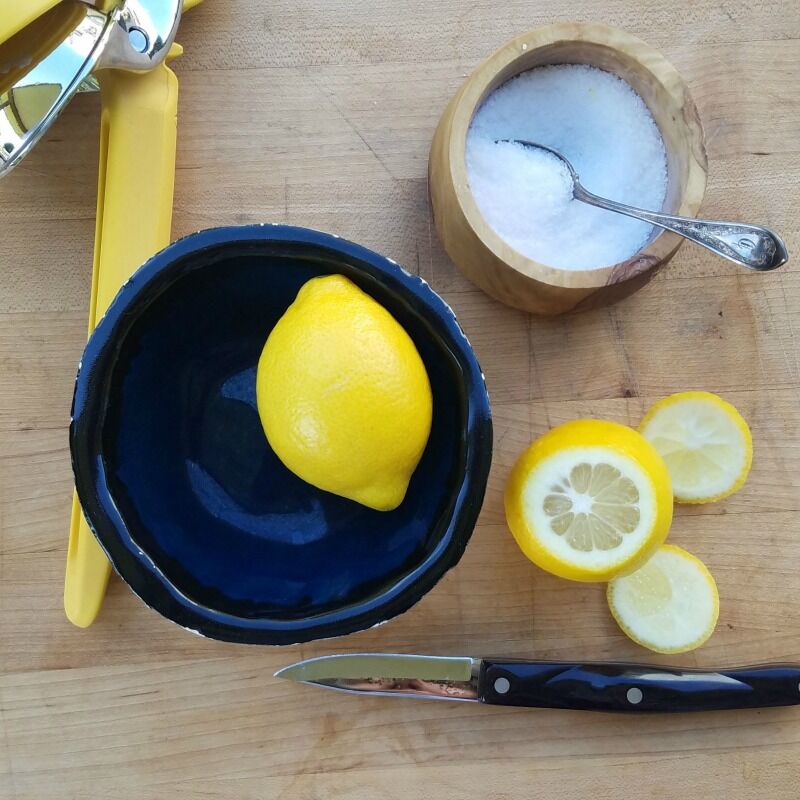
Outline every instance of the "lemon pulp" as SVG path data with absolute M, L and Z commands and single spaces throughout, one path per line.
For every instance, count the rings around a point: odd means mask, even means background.
M 550 519 L 549 524 L 552 531 L 563 538 L 568 545 L 576 551 L 611 550 L 620 546 L 625 535 L 632 533 L 639 527 L 643 515 L 639 506 L 641 496 L 640 489 L 631 477 L 622 474 L 621 470 L 603 460 L 602 452 L 597 455 L 598 460 L 594 463 L 582 460 L 570 469 L 569 474 L 553 484 L 543 503 L 543 510 Z

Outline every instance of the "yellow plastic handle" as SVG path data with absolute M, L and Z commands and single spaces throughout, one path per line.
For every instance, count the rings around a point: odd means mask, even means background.
M 22 30 L 58 4 L 61 0 L 3 0 L 0 16 L 0 43 L 4 42 Z
M 89 328 L 91 332 L 119 290 L 139 265 L 170 242 L 176 143 L 178 82 L 173 72 L 164 64 L 149 72 L 138 74 L 112 70 L 97 73 L 102 95 L 101 143 L 96 232 Z M 86 523 L 75 497 L 73 504 L 65 583 L 64 602 L 67 617 L 77 626 L 86 627 L 94 621 L 101 607 L 110 571 L 109 562 Z

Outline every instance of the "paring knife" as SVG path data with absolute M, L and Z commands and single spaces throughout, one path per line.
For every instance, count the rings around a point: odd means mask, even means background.
M 757 708 L 800 704 L 800 665 L 778 664 L 741 667 L 714 671 L 622 663 L 584 663 L 533 661 L 506 659 L 388 654 L 347 654 L 327 656 L 300 661 L 276 672 L 277 677 L 353 693 L 482 702 L 493 705 L 581 710 L 638 712 L 678 712 Z

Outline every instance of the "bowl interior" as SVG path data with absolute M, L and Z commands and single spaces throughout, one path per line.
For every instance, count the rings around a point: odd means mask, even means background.
M 381 603 L 383 596 L 424 573 L 447 547 L 460 553 L 470 534 L 477 508 L 456 521 L 464 506 L 468 468 L 470 399 L 474 379 L 454 343 L 455 319 L 438 297 L 439 309 L 423 298 L 433 292 L 395 266 L 390 274 L 345 253 L 308 243 L 229 242 L 178 258 L 136 294 L 115 323 L 112 359 L 96 361 L 93 397 L 103 396 L 96 447 L 102 463 L 106 490 L 134 547 L 158 568 L 159 576 L 192 604 L 241 619 L 316 620 L 349 609 L 355 613 Z M 394 512 L 378 512 L 312 487 L 287 470 L 271 450 L 262 429 L 255 399 L 256 364 L 269 332 L 308 279 L 333 272 L 347 276 L 389 310 L 414 340 L 431 378 L 434 414 L 430 440 L 403 502 Z M 480 505 L 486 474 L 471 487 Z M 128 575 L 122 574 L 141 595 L 138 575 Z
M 675 101 L 669 90 L 659 77 L 639 60 L 623 50 L 603 43 L 582 40 L 570 41 L 560 40 L 523 52 L 494 76 L 480 95 L 472 114 L 477 110 L 489 94 L 504 83 L 521 73 L 540 66 L 566 64 L 584 64 L 596 67 L 616 75 L 628 83 L 641 97 L 652 114 L 664 141 L 667 160 L 667 191 L 661 211 L 678 214 L 689 173 L 689 158 L 692 151 L 686 147 L 688 137 L 682 115 L 676 114 Z M 661 234 L 661 230 L 656 230 L 651 238 Z

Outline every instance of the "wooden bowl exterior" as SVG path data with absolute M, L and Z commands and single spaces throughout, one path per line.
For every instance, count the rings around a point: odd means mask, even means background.
M 527 258 L 501 239 L 483 218 L 470 191 L 465 160 L 466 137 L 473 115 L 490 92 L 521 72 L 547 64 L 582 63 L 596 66 L 623 77 L 640 95 L 652 113 L 664 140 L 668 165 L 668 185 L 664 211 L 694 217 L 701 204 L 706 186 L 707 164 L 701 123 L 684 81 L 670 63 L 641 40 L 621 30 L 597 23 L 560 23 L 521 34 L 486 59 L 470 75 L 445 110 L 434 135 L 429 162 L 429 183 L 434 222 L 447 254 L 473 283 L 501 302 L 536 314 L 553 315 L 605 305 L 624 298 L 644 285 L 673 256 L 684 239 L 676 234 L 662 230 L 638 253 L 622 263 L 597 269 L 572 271 L 551 267 Z

